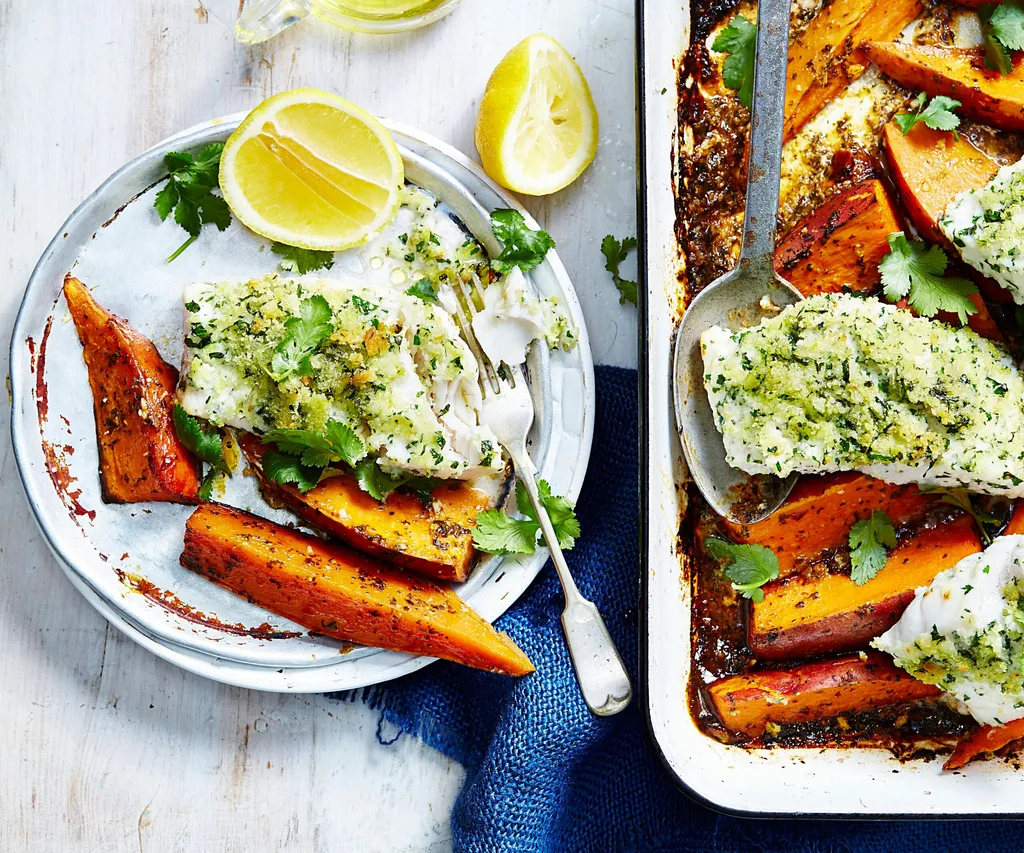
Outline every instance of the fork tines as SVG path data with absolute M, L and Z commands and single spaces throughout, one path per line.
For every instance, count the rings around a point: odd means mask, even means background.
M 469 270 L 471 282 L 465 282 L 457 270 L 450 268 L 446 272 L 446 276 L 456 298 L 456 320 L 466 344 L 480 365 L 479 383 L 484 396 L 488 394 L 488 387 L 496 395 L 501 393 L 500 378 L 506 378 L 514 389 L 515 383 L 510 371 L 502 371 L 492 363 L 480 345 L 472 326 L 472 319 L 484 306 L 483 285 L 475 271 Z

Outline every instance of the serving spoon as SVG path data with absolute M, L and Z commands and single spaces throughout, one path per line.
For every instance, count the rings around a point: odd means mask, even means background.
M 715 325 L 736 329 L 752 326 L 803 298 L 799 292 L 774 271 L 773 259 L 780 177 L 790 8 L 789 0 L 759 0 L 745 211 L 739 265 L 703 289 L 687 307 L 675 342 L 673 388 L 678 429 L 690 475 L 713 511 L 737 523 L 753 523 L 771 514 L 787 498 L 798 476 L 795 472 L 785 479 L 768 475 L 749 475 L 730 466 L 704 386 L 700 338 L 703 332 Z

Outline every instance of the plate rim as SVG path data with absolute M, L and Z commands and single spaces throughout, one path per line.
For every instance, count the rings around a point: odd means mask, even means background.
M 21 344 L 26 338 L 27 313 L 32 296 L 49 278 L 47 268 L 61 241 L 111 184 L 148 161 L 157 152 L 183 140 L 198 145 L 213 132 L 238 123 L 249 113 L 242 111 L 201 122 L 164 137 L 114 170 L 74 208 L 44 247 L 28 278 L 14 322 L 9 346 L 12 448 L 21 485 L 37 528 L 54 559 L 86 600 L 117 629 L 161 658 L 187 670 L 223 683 L 272 692 L 311 693 L 359 688 L 387 681 L 423 668 L 438 659 L 385 650 L 359 659 L 367 662 L 376 659 L 377 669 L 361 677 L 333 680 L 328 676 L 352 671 L 351 662 L 343 659 L 312 666 L 280 666 L 242 663 L 152 636 L 93 586 L 86 573 L 76 568 L 47 527 L 26 467 L 25 448 L 32 438 L 23 435 L 19 414 L 30 393 L 29 361 Z M 592 448 L 596 398 L 593 358 L 582 308 L 570 277 L 554 249 L 544 258 L 559 285 L 569 315 L 579 331 L 578 344 L 582 390 L 582 429 L 567 497 L 578 498 L 589 464 Z M 402 122 L 378 118 L 389 130 L 402 134 L 453 161 L 486 186 L 509 207 L 521 212 L 530 228 L 540 227 L 531 214 L 463 153 L 447 143 Z M 524 571 L 503 598 L 496 620 L 519 600 L 549 561 L 545 560 Z M 301 685 L 288 680 L 288 676 L 301 676 Z M 283 677 L 266 679 L 267 674 Z

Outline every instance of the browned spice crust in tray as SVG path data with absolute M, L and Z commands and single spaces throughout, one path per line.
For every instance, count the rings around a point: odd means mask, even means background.
M 807 660 L 758 661 L 747 642 L 748 603 L 738 596 L 702 543 L 708 535 L 737 539 L 736 530 L 727 530 L 691 487 L 679 535 L 679 548 L 690 568 L 692 600 L 692 669 L 687 700 L 694 720 L 709 737 L 754 747 L 882 746 L 902 759 L 926 758 L 949 750 L 959 737 L 977 727 L 933 698 L 854 711 L 818 720 L 766 725 L 762 734 L 745 740 L 728 731 L 714 711 L 706 686 L 715 680 L 733 674 L 803 666 Z M 679 276 L 681 305 L 734 265 L 737 256 L 744 201 L 748 112 L 721 82 L 717 63 L 705 44 L 716 27 L 737 11 L 751 11 L 731 1 L 712 0 L 691 5 L 691 48 L 678 72 L 679 150 L 677 169 L 676 237 L 685 262 Z M 865 145 L 865 137 L 837 123 L 835 137 L 806 144 L 800 167 L 806 170 L 797 190 L 782 193 L 779 220 L 780 237 L 836 194 L 871 180 L 882 186 L 877 192 L 893 201 L 897 218 L 906 220 L 880 144 L 881 129 L 895 112 L 905 108 L 913 94 L 887 81 L 879 82 L 889 90 L 865 120 L 873 136 Z M 1017 160 L 1023 151 L 1019 137 L 965 122 L 961 135 L 1001 164 Z M 920 44 L 953 44 L 957 11 L 950 5 L 929 8 L 914 37 Z M 902 542 L 959 515 L 947 507 L 907 516 L 898 526 Z M 849 556 L 845 546 L 824 551 L 813 565 L 798 569 L 810 577 L 849 572 Z M 999 306 L 990 306 L 995 322 L 1012 345 L 1017 339 L 1008 316 Z M 812 6 L 794 14 L 791 37 L 798 36 L 818 9 Z M 1005 504 L 994 508 L 1006 522 L 1011 508 Z M 839 225 L 830 221 L 823 237 L 829 238 Z M 811 661 L 836 660 L 824 654 Z

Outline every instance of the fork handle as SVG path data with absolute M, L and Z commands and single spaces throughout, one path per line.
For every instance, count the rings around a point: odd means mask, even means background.
M 567 645 L 584 701 L 592 712 L 599 716 L 611 716 L 625 709 L 632 699 L 632 687 L 628 673 L 597 607 L 581 595 L 572 577 L 548 514 L 541 501 L 535 477 L 535 467 L 521 442 L 505 448 L 512 458 L 519 481 L 523 484 L 533 506 L 563 590 L 566 605 L 561 618 Z

